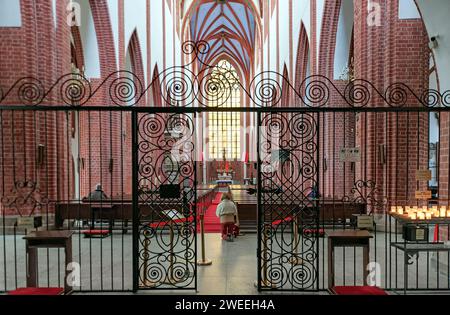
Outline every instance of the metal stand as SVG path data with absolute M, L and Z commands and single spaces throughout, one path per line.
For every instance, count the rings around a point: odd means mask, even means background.
M 168 273 L 169 277 L 168 279 L 163 281 L 162 283 L 165 284 L 169 285 L 173 285 L 185 281 L 182 279 L 175 279 L 174 274 L 174 266 L 173 268 L 174 262 L 174 258 L 173 260 L 174 254 L 174 235 L 173 220 L 171 220 L 169 225 L 170 237 L 170 250 L 169 255 L 170 253 L 169 260 L 169 268 Z
M 298 229 L 299 229 L 298 219 L 297 215 L 293 221 L 293 244 L 292 242 L 293 249 L 292 247 L 293 256 L 290 260 L 291 265 L 303 265 L 304 263 L 303 259 L 299 257 L 300 255 L 299 253 L 300 237 Z
M 272 283 L 268 280 L 268 269 L 267 262 L 264 258 L 264 263 L 262 267 L 262 276 L 260 285 L 262 289 L 267 288 L 276 288 L 276 285 Z M 267 245 L 268 241 L 268 237 L 267 233 L 263 233 L 263 257 L 266 258 L 268 253 L 268 247 Z M 257 280 L 255 283 L 255 287 L 259 288 L 258 282 Z
M 148 257 L 145 258 L 144 265 L 144 275 L 143 279 L 145 279 L 143 283 L 144 287 L 148 288 L 152 288 L 156 287 L 161 284 L 172 285 L 185 281 L 182 279 L 176 279 L 174 276 L 174 226 L 173 228 L 174 223 L 172 219 L 168 225 L 169 227 L 170 242 L 169 261 L 168 278 L 158 283 L 146 279 L 146 276 L 148 271 Z M 145 251 L 148 252 L 150 251 L 148 249 L 150 241 L 146 240 L 144 245 L 145 247 Z
M 73 232 L 69 231 L 34 231 L 24 237 L 26 244 L 27 264 L 26 283 L 28 288 L 34 288 L 38 287 L 39 278 L 38 275 L 39 266 L 38 261 L 38 249 L 63 248 L 65 253 L 65 266 L 64 289 L 65 296 L 73 293 L 73 286 L 68 282 L 71 272 L 67 267 L 72 261 L 72 238 Z
M 201 252 L 202 258 L 202 259 L 197 262 L 197 265 L 200 266 L 208 266 L 212 265 L 212 260 L 206 258 L 205 239 L 204 220 L 204 214 L 201 214 L 200 217 L 201 238 L 201 246 L 202 254 Z
M 144 273 L 143 278 L 144 280 L 142 284 L 145 288 L 153 288 L 157 286 L 158 284 L 158 283 L 151 281 L 147 279 L 147 275 L 149 262 L 149 258 L 147 254 L 144 261 Z M 148 253 L 149 251 L 149 246 L 150 242 L 147 238 L 144 242 L 144 247 L 145 253 Z

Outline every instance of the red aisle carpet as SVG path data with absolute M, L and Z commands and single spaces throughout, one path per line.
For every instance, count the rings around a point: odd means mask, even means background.
M 21 288 L 14 291 L 8 293 L 8 295 L 17 296 L 53 296 L 62 295 L 64 292 L 64 288 Z
M 208 208 L 205 214 L 205 233 L 221 233 L 221 227 L 220 220 L 216 215 L 217 206 L 221 203 L 222 193 L 217 193 L 215 198 L 212 203 Z M 200 229 L 197 230 L 200 231 Z

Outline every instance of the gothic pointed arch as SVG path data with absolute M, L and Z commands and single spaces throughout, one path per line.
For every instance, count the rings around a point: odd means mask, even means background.
M 72 64 L 78 69 L 83 71 L 85 66 L 84 54 L 83 45 L 81 37 L 80 30 L 78 26 L 75 25 L 71 27 L 71 52 Z
M 116 51 L 114 43 L 115 43 L 114 38 L 111 21 L 109 14 L 108 4 L 107 0 L 89 0 L 91 10 L 94 22 L 95 29 L 97 36 L 98 48 L 100 53 L 100 69 L 102 77 L 108 76 L 111 72 L 117 71 L 117 66 Z
M 282 88 L 281 89 L 281 107 L 289 107 L 290 105 L 290 98 L 291 92 L 289 82 L 290 82 L 288 69 L 286 64 L 284 64 L 283 75 L 283 81 L 281 84 Z
M 305 27 L 302 21 L 300 28 L 299 41 L 298 45 L 297 54 L 295 78 L 295 82 L 296 90 L 299 91 L 302 84 L 311 73 L 310 68 L 310 50 L 308 34 Z M 305 91 L 300 91 L 303 96 Z
M 332 0 L 325 0 L 324 9 L 324 15 L 322 21 L 322 29 L 319 46 L 319 58 L 318 71 L 320 75 L 323 75 L 329 78 L 334 78 L 336 51 L 337 43 L 341 41 L 338 37 L 338 31 L 342 26 L 342 34 L 350 36 L 353 32 L 348 32 L 345 27 L 346 22 L 350 22 L 353 23 L 353 13 L 346 21 L 342 21 L 350 7 L 353 8 L 353 0 L 338 1 Z M 344 51 L 346 45 L 342 42 L 343 49 Z M 348 60 L 348 53 L 347 56 Z
M 153 107 L 161 107 L 163 104 L 163 100 L 161 92 L 161 85 L 159 76 L 160 76 L 158 65 L 156 64 L 153 71 L 153 78 L 151 83 L 152 85 L 152 97 Z
M 138 30 L 134 30 L 130 38 L 126 54 L 126 60 L 128 71 L 132 72 L 132 77 L 133 79 L 137 78 L 141 84 L 144 84 L 145 80 L 144 68 L 142 55 L 139 38 L 137 31 Z M 145 98 L 141 98 L 139 102 L 145 103 Z M 140 84 L 138 82 L 134 82 L 136 87 Z M 140 96 L 140 92 L 135 95 Z

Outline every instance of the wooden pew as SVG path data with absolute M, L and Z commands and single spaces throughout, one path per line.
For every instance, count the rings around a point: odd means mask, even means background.
M 71 220 L 88 221 L 92 220 L 93 211 L 95 211 L 95 220 L 108 220 L 112 226 L 114 221 L 122 221 L 125 223 L 120 227 L 125 234 L 128 229 L 128 222 L 133 220 L 133 205 L 130 195 L 122 197 L 116 197 L 111 200 L 100 202 L 88 202 L 78 201 L 60 202 L 56 203 L 55 210 L 55 229 L 63 229 L 65 220 Z M 178 202 L 168 202 L 163 200 L 159 200 L 152 202 L 141 199 L 139 203 L 139 211 L 143 218 L 147 217 L 150 220 L 154 219 L 157 220 L 161 216 L 161 212 L 165 210 L 170 210 L 174 209 L 183 212 L 183 205 Z M 215 186 L 201 186 L 197 191 L 197 202 L 199 205 L 206 204 L 214 198 L 215 194 Z
M 330 227 L 338 225 L 350 224 L 351 217 L 355 214 L 364 214 L 368 212 L 365 204 L 359 203 L 345 202 L 341 200 L 327 198 L 316 201 L 320 214 L 320 225 L 323 226 Z M 238 207 L 241 224 L 247 229 L 256 230 L 258 220 L 257 205 L 257 196 L 248 195 L 247 191 L 248 187 L 235 187 L 232 191 L 234 199 Z M 295 211 L 296 205 L 288 204 L 271 204 L 271 209 L 269 210 L 274 212 L 270 217 L 277 218 L 281 218 L 290 214 Z

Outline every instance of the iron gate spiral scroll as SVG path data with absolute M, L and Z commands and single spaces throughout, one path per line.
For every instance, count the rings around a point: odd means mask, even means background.
M 136 116 L 138 129 L 137 141 L 138 179 L 138 218 L 137 222 L 138 238 L 137 250 L 138 264 L 138 289 L 190 289 L 195 290 L 197 286 L 196 251 L 196 184 L 196 168 L 194 154 L 194 123 L 192 117 L 188 114 L 140 114 Z
M 319 247 L 318 233 L 314 233 L 319 227 L 319 210 L 315 193 L 318 189 L 319 165 L 318 167 L 319 128 L 315 114 L 299 113 L 272 113 L 260 115 L 260 129 L 259 133 L 260 153 L 259 169 L 260 169 L 258 205 L 259 205 L 259 290 L 318 291 L 319 267 Z

